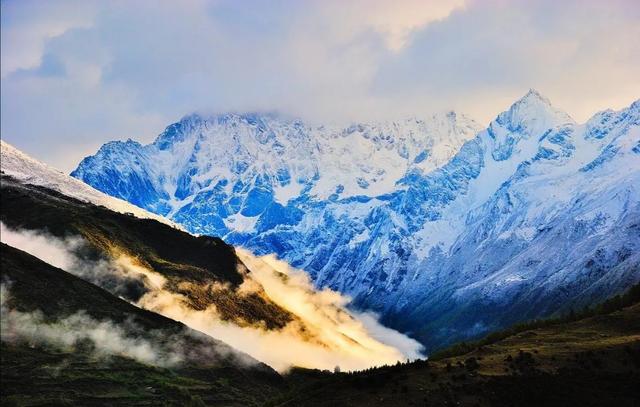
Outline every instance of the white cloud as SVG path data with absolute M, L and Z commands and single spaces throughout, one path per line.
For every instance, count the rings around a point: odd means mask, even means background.
M 10 17 L 2 19 L 2 30 L 1 45 L 2 63 L 1 74 L 2 78 L 9 74 L 21 69 L 37 68 L 41 63 L 47 41 L 62 35 L 70 30 L 91 27 L 94 11 L 88 3 L 80 1 L 71 1 L 45 2 L 33 0 L 9 0 L 1 2 L 1 11 L 3 15 L 9 15 Z
M 169 123 L 193 111 L 222 112 L 233 110 L 278 110 L 320 123 L 393 118 L 410 115 L 424 116 L 435 111 L 455 109 L 487 122 L 533 86 L 580 121 L 605 107 L 620 108 L 639 97 L 640 85 L 636 71 L 640 63 L 640 24 L 640 2 L 628 0 L 596 1 L 550 1 L 408 0 L 391 2 L 382 0 L 246 2 L 193 0 L 189 1 L 41 2 L 8 1 L 2 3 L 2 136 L 19 148 L 64 170 L 72 170 L 80 159 L 107 140 L 128 138 L 150 141 Z
M 0 315 L 3 327 L 0 335 L 2 342 L 26 342 L 30 345 L 52 345 L 65 349 L 72 349 L 80 343 L 89 340 L 93 345 L 92 353 L 99 357 L 108 357 L 116 355 L 133 359 L 142 363 L 167 367 L 175 365 L 183 361 L 184 357 L 180 349 L 176 347 L 168 352 L 153 341 L 140 338 L 129 332 L 142 330 L 138 327 L 128 323 L 117 324 L 109 320 L 97 320 L 82 311 L 73 314 L 53 322 L 47 320 L 41 311 L 25 312 L 9 308 L 10 290 L 10 285 L 2 283 L 0 287 Z M 171 339 L 180 339 L 176 338 L 160 338 L 164 340 Z
M 393 51 L 399 51 L 406 46 L 412 33 L 426 26 L 430 23 L 444 19 L 454 11 L 464 7 L 466 0 L 409 0 L 394 2 L 383 0 L 354 0 L 349 2 L 341 1 L 327 1 L 322 4 L 319 11 L 327 21 L 331 21 L 331 29 L 342 36 L 342 40 L 346 42 L 364 31 L 371 29 L 381 34 L 387 48 Z

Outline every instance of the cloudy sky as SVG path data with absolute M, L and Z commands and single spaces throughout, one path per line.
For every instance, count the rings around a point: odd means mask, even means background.
M 602 108 L 622 108 L 640 96 L 640 0 L 530 0 L 516 1 L 450 0 L 396 1 L 379 0 L 203 1 L 79 1 L 1 0 L 1 137 L 35 157 L 70 172 L 80 160 L 108 140 L 132 138 L 144 142 L 151 141 L 164 127 L 189 112 L 278 111 L 314 122 L 342 122 L 422 116 L 445 109 L 463 112 L 485 124 L 531 88 L 537 89 L 581 122 Z

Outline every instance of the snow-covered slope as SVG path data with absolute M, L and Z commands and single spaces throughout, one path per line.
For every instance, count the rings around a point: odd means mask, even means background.
M 579 125 L 533 89 L 499 116 L 484 131 L 466 117 L 452 113 L 421 120 L 354 125 L 344 129 L 308 127 L 299 121 L 259 115 L 190 116 L 169 127 L 153 144 L 144 146 L 132 141 L 106 143 L 95 156 L 85 158 L 73 175 L 105 192 L 172 218 L 193 232 L 215 234 L 259 253 L 274 252 L 296 267 L 308 271 L 318 286 L 328 286 L 355 297 L 356 304 L 382 312 L 388 324 L 413 333 L 427 344 L 436 346 L 504 326 L 520 319 L 547 315 L 607 297 L 640 278 L 640 195 L 640 101 L 619 112 L 608 111 L 597 114 L 588 123 Z
M 411 169 L 428 172 L 447 162 L 465 141 L 473 137 L 479 128 L 472 120 L 449 112 L 426 120 L 410 119 L 398 122 L 353 125 L 347 128 L 309 127 L 298 121 L 272 115 L 230 114 L 208 117 L 191 115 L 168 127 L 153 144 L 143 146 L 133 140 L 106 143 L 96 155 L 85 159 L 71 175 L 105 192 L 176 220 L 194 232 L 227 236 L 239 232 L 250 232 L 257 227 L 263 231 L 279 223 L 289 223 L 300 215 L 296 208 L 301 200 L 314 202 L 356 200 L 361 196 L 376 196 L 391 193 L 398 189 L 397 181 Z
M 403 287 L 395 292 L 398 302 L 387 318 L 402 322 L 399 327 L 409 329 L 422 320 L 422 335 L 429 335 L 434 344 L 446 342 L 450 336 L 464 337 L 506 326 L 521 320 L 565 312 L 598 302 L 640 281 L 640 103 L 636 102 L 620 112 L 600 112 L 584 125 L 577 125 L 562 115 L 547 116 L 547 125 L 537 129 L 523 123 L 522 117 L 513 117 L 514 108 L 500 116 L 474 140 L 478 175 L 466 181 L 466 192 L 458 194 L 453 201 L 438 211 L 438 219 L 424 224 L 410 239 L 423 245 L 410 269 L 416 272 L 396 285 Z M 511 151 L 503 154 L 505 136 L 519 138 Z M 449 176 L 455 178 L 469 170 L 453 169 Z M 433 240 L 445 228 L 448 232 L 447 238 Z M 540 97 L 534 103 L 548 105 L 548 101 Z M 381 297 L 374 291 L 368 295 L 371 299 Z
M 2 173 L 13 177 L 23 182 L 34 185 L 43 186 L 80 200 L 103 206 L 120 213 L 129 213 L 140 218 L 154 219 L 171 226 L 180 228 L 177 224 L 160 215 L 150 212 L 121 199 L 115 198 L 97 190 L 92 187 L 49 166 L 32 158 L 9 144 L 0 140 L 0 166 Z

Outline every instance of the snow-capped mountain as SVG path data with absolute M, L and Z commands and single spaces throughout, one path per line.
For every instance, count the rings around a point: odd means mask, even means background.
M 301 199 L 321 202 L 353 199 L 359 196 L 378 196 L 398 191 L 397 181 L 411 169 L 427 172 L 447 162 L 465 141 L 473 137 L 479 128 L 472 120 L 450 113 L 425 120 L 412 119 L 399 122 L 354 125 L 347 128 L 309 127 L 300 122 L 271 115 L 229 114 L 210 117 L 191 115 L 168 127 L 153 144 L 143 146 L 133 140 L 106 143 L 95 156 L 86 158 L 72 174 L 105 192 L 180 221 L 192 231 L 226 236 L 230 233 L 249 231 L 258 223 L 279 223 L 278 215 L 290 212 L 289 217 L 298 215 L 297 211 L 289 211 L 283 208 L 297 208 Z
M 623 110 L 600 112 L 585 124 L 578 124 L 533 89 L 481 131 L 473 121 L 455 112 L 420 120 L 354 125 L 347 128 L 310 127 L 301 122 L 270 115 L 189 116 L 167 128 L 154 143 L 144 146 L 132 141 L 106 143 L 95 156 L 84 159 L 72 175 L 109 194 L 171 218 L 193 232 L 213 234 L 259 253 L 276 253 L 291 264 L 310 273 L 317 286 L 329 286 L 355 298 L 355 304 L 381 311 L 389 325 L 411 332 L 429 346 L 438 346 L 525 319 L 548 315 L 610 296 L 640 278 L 640 100 Z

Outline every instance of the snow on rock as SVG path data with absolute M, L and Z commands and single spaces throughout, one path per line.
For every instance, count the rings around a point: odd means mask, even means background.
M 179 227 L 178 225 L 164 217 L 140 208 L 124 200 L 115 198 L 97 190 L 83 182 L 69 176 L 41 162 L 34 159 L 7 143 L 0 140 L 1 154 L 0 167 L 3 173 L 25 183 L 49 188 L 68 196 L 97 205 L 101 205 L 119 213 L 129 213 L 140 218 L 153 219 L 174 227 Z

